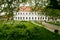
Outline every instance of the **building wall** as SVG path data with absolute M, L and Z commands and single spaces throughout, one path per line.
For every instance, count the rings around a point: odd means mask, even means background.
M 16 12 L 18 13 L 14 14 L 14 20 L 19 20 L 28 21 L 33 20 L 37 21 L 41 19 L 42 19 L 46 21 L 49 19 L 43 15 L 40 16 L 36 11 L 36 13 L 34 12 Z

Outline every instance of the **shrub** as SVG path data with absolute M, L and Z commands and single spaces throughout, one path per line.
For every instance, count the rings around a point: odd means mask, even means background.
M 10 29 L 10 26 L 6 24 L 3 24 L 2 29 Z
M 22 24 L 18 24 L 14 27 L 18 28 L 22 28 L 25 29 L 26 27 L 26 25 Z

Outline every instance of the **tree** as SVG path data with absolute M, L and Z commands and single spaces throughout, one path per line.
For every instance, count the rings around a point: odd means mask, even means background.
M 50 16 L 48 17 L 52 18 L 53 21 L 56 21 L 59 17 L 60 19 L 60 10 L 57 9 L 47 8 L 44 10 L 46 16 Z
M 1 1 L 0 6 L 0 12 L 5 12 L 5 13 L 7 16 L 7 20 L 12 19 L 13 19 L 14 12 L 17 12 L 19 7 L 20 3 L 26 2 L 26 0 L 1 0 L 0 3 Z
M 58 18 L 60 18 L 60 0 L 50 0 L 49 3 L 49 5 L 45 6 L 47 7 L 42 10 L 46 16 L 50 16 L 51 19 L 52 17 L 53 21 L 57 19 Z
M 46 7 L 50 8 L 59 9 L 60 11 L 60 0 L 50 0 L 50 2 L 49 6 Z

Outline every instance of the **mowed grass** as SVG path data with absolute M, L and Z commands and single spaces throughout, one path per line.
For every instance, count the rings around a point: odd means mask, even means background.
M 0 22 L 0 40 L 60 40 L 60 35 L 59 35 L 55 33 L 53 33 L 44 28 L 45 27 L 37 26 L 35 25 L 30 22 L 18 21 L 13 21 L 15 22 L 10 21 L 8 22 Z

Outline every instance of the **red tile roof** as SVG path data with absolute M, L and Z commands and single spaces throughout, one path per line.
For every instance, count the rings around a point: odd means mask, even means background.
M 27 6 L 22 6 L 19 8 L 19 12 L 20 11 L 30 12 L 31 10 L 31 8 Z

